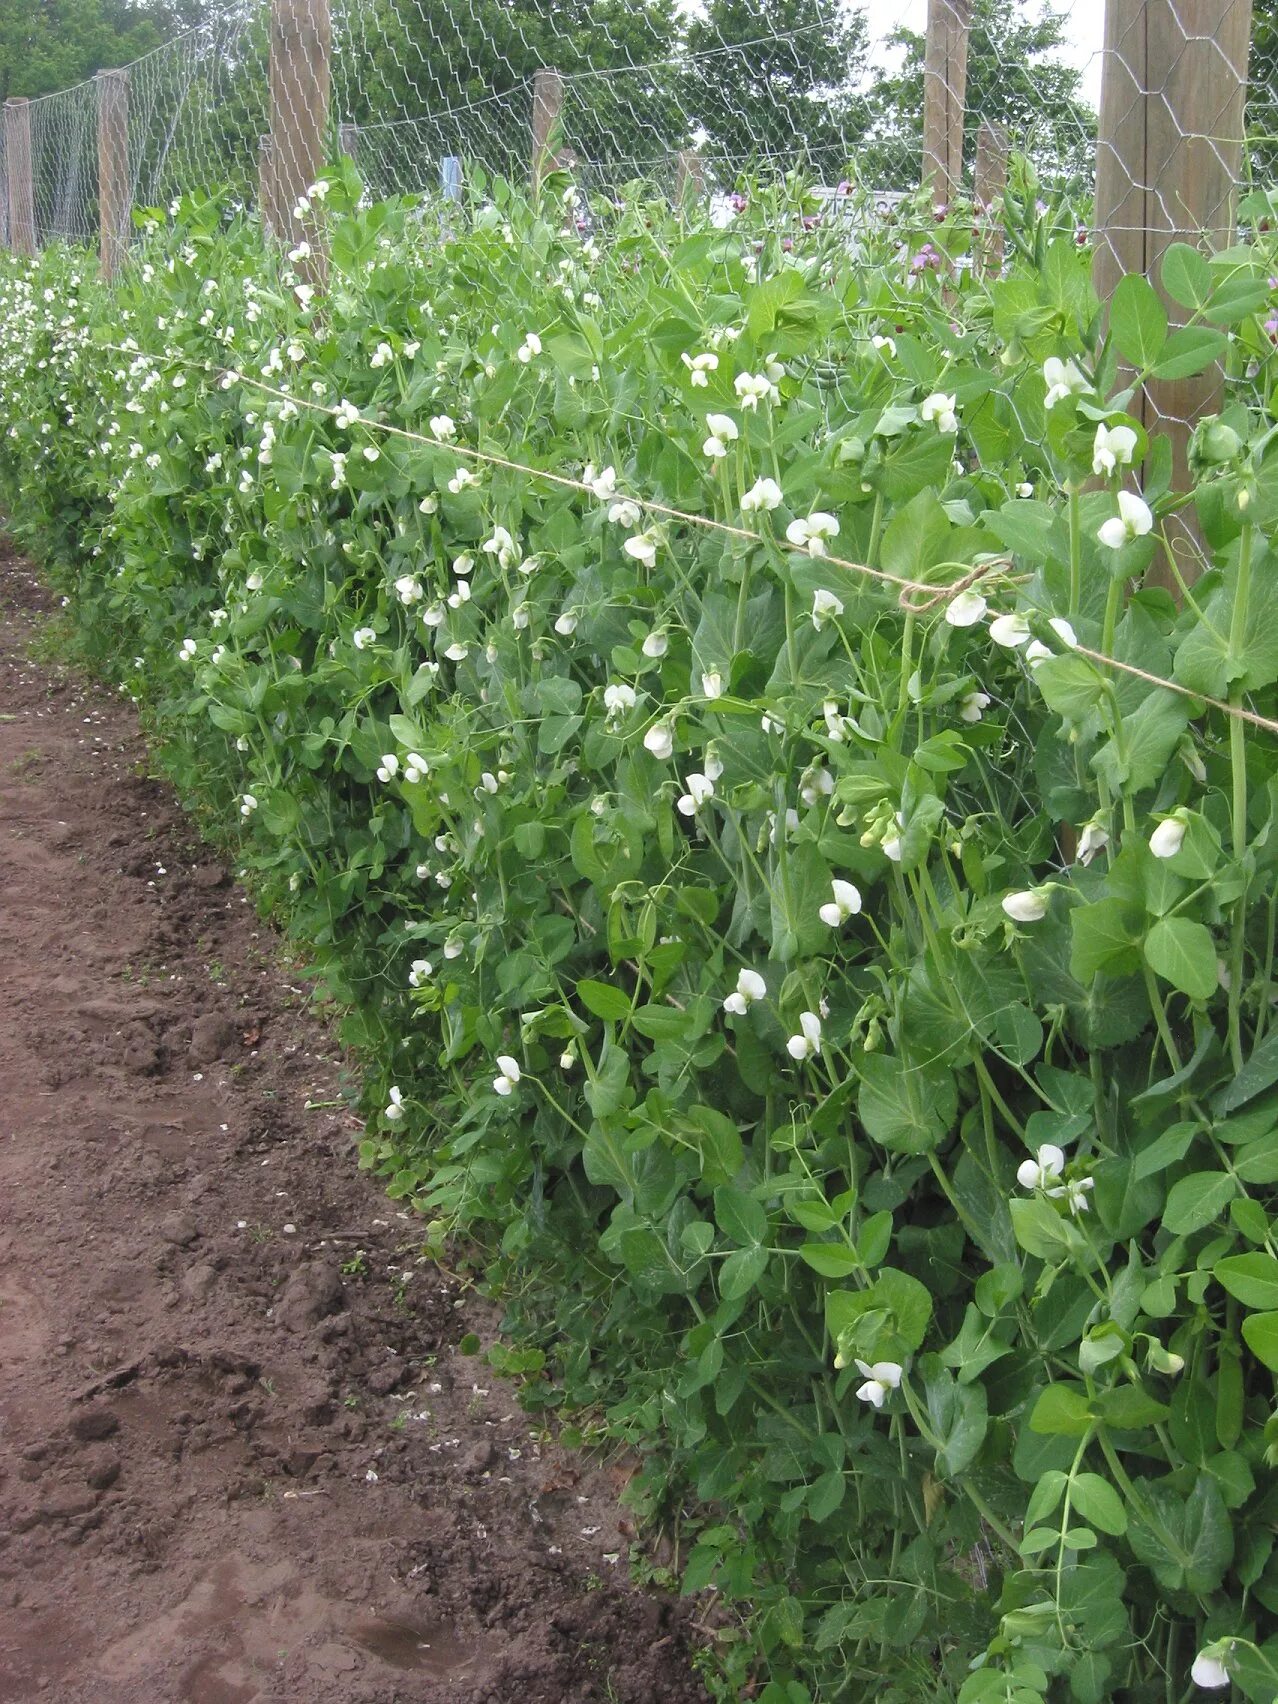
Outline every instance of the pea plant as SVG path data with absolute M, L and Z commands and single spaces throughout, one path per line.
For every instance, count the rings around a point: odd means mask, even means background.
M 1278 1033 L 1271 1028 L 1278 859 L 1273 260 L 1259 247 L 1168 250 L 1159 285 L 1128 277 L 1102 311 L 1073 228 L 1043 211 L 1024 165 L 1013 175 L 1003 273 L 970 265 L 971 219 L 810 204 L 795 182 L 753 192 L 726 223 L 643 199 L 595 205 L 561 175 L 528 194 L 482 181 L 467 206 L 368 201 L 343 161 L 303 201 L 311 241 L 277 253 L 241 215 L 197 195 L 146 217 L 128 268 L 108 289 L 85 256 L 64 249 L 0 268 L 0 479 L 11 522 L 69 598 L 86 656 L 139 703 L 181 793 L 309 958 L 367 1064 L 365 1164 L 421 1216 L 428 1245 L 469 1238 L 509 1311 L 503 1360 L 533 1408 L 561 1410 L 644 1453 L 636 1498 L 671 1533 L 683 1590 L 719 1595 L 711 1681 L 723 1698 L 1165 1704 L 1212 1690 L 1266 1703 L 1278 1696 L 1278 1245 Z M 1195 423 L 1187 469 L 1134 411 L 1139 388 L 1222 366 L 1221 411 Z

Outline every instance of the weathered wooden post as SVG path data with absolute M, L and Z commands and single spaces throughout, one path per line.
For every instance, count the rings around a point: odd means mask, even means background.
M 562 115 L 564 87 L 562 75 L 554 69 L 540 69 L 534 74 L 532 112 L 532 176 L 534 192 L 538 191 L 545 175 L 556 168 L 556 154 Z
M 128 110 L 129 78 L 127 70 L 104 70 L 95 74 L 98 124 L 98 174 L 101 276 L 108 281 L 115 277 L 127 252 L 132 205 L 128 136 Z
M 699 152 L 693 148 L 677 152 L 675 162 L 675 199 L 676 205 L 700 201 L 705 195 L 705 180 L 704 163 Z
M 951 201 L 962 183 L 967 59 L 971 19 L 972 0 L 928 0 L 928 10 L 924 73 L 923 181 L 932 185 L 934 203 L 941 205 Z
M 9 240 L 13 253 L 32 257 L 36 252 L 36 231 L 34 205 L 30 113 L 28 99 L 15 97 L 5 103 L 6 156 L 9 217 Z
M 297 243 L 307 234 L 316 250 L 315 233 L 306 233 L 295 209 L 320 174 L 324 159 L 330 100 L 331 62 L 331 21 L 329 0 L 272 0 L 270 39 L 270 81 L 272 210 L 278 222 L 275 234 L 283 241 Z M 311 272 L 322 273 L 322 262 L 317 253 Z
M 1125 272 L 1141 272 L 1156 284 L 1164 251 L 1176 240 L 1222 247 L 1231 240 L 1242 156 L 1244 108 L 1251 33 L 1251 0 L 1107 0 L 1097 162 L 1095 283 L 1104 302 Z M 1170 438 L 1177 489 L 1186 489 L 1188 441 L 1197 418 L 1220 408 L 1222 373 L 1214 367 L 1187 379 L 1152 381 L 1131 407 L 1148 428 Z M 1176 525 L 1172 532 L 1184 577 L 1191 580 L 1202 567 L 1201 546 L 1189 525 Z M 1172 324 L 1184 320 L 1184 310 L 1168 302 Z
M 1006 188 L 1010 141 L 1006 126 L 986 120 L 981 123 L 978 133 L 974 173 L 974 199 L 976 216 L 981 225 L 976 247 L 978 264 L 985 273 L 997 273 L 1001 269 L 1004 249 L 1004 234 L 1001 221 L 991 218 L 991 210 L 1001 199 Z

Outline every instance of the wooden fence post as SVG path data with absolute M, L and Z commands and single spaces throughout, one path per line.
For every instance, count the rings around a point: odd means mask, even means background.
M 1097 164 L 1095 283 L 1104 303 L 1124 273 L 1141 272 L 1157 283 L 1163 253 L 1175 240 L 1221 247 L 1231 241 L 1237 185 L 1242 163 L 1244 108 L 1251 33 L 1251 0 L 1107 0 Z M 1187 489 L 1187 448 L 1195 420 L 1220 408 L 1223 376 L 1215 366 L 1192 378 L 1151 382 L 1131 408 L 1149 429 L 1171 438 L 1175 489 Z M 1168 528 L 1187 580 L 1202 570 L 1202 548 L 1188 516 Z M 1183 323 L 1185 312 L 1169 301 L 1171 322 Z
M 976 250 L 981 271 L 996 274 L 1001 269 L 1004 249 L 1004 234 L 1001 221 L 992 219 L 989 212 L 1002 197 L 1006 188 L 1010 140 L 1006 126 L 986 120 L 981 123 L 978 133 L 974 175 L 974 191 L 975 213 L 980 226 Z
M 532 175 L 534 192 L 538 191 L 543 177 L 556 166 L 556 152 L 563 105 L 563 78 L 557 70 L 541 69 L 534 73 L 532 113 Z
M 270 82 L 272 207 L 277 220 L 276 233 L 281 240 L 296 244 L 306 235 L 294 209 L 320 175 L 325 156 L 330 96 L 331 66 L 331 21 L 329 0 L 272 0 L 270 39 Z M 322 273 L 322 263 L 317 254 L 312 273 Z
M 32 257 L 36 252 L 36 232 L 34 206 L 30 114 L 27 98 L 12 98 L 5 103 L 6 153 L 9 217 L 9 240 L 13 253 Z
M 677 152 L 675 163 L 675 199 L 676 205 L 699 201 L 704 197 L 705 191 L 704 163 L 698 151 L 693 148 Z
M 98 114 L 98 184 L 101 276 L 108 281 L 115 277 L 127 252 L 132 206 L 128 137 L 129 74 L 125 70 L 103 70 L 95 74 Z
M 934 203 L 947 204 L 959 190 L 962 180 L 967 58 L 971 18 L 972 0 L 928 0 L 924 79 L 923 181 L 932 185 Z

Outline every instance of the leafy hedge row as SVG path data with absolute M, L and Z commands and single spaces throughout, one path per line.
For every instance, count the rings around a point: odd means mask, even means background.
M 654 1516 L 676 1521 L 684 1587 L 715 1587 L 749 1615 L 722 1635 L 716 1683 L 725 1697 L 917 1700 L 1175 1700 L 1194 1684 L 1278 1696 L 1274 1371 L 1278 1366 L 1278 1040 L 1271 1028 L 1278 790 L 1273 732 L 1228 713 L 1276 709 L 1278 458 L 1270 453 L 1271 281 L 1263 253 L 1170 251 L 1163 280 L 1183 327 L 1142 279 L 1126 281 L 1105 320 L 1072 232 L 1056 236 L 1023 176 L 1008 200 L 1012 265 L 992 283 L 955 261 L 972 233 L 901 220 L 848 235 L 787 185 L 717 230 L 653 204 L 591 207 L 557 178 L 538 207 L 500 184 L 464 212 L 402 202 L 365 205 L 345 163 L 309 209 L 332 254 L 326 283 L 306 282 L 314 256 L 264 254 L 258 232 L 197 197 L 151 220 L 121 281 L 105 290 L 82 255 L 59 251 L 0 269 L 1 481 L 12 522 L 66 588 L 87 654 L 144 705 L 179 786 L 311 956 L 369 1062 L 364 1162 L 425 1216 L 428 1240 L 487 1237 L 532 1404 L 595 1412 L 611 1433 L 656 1448 L 640 1486 Z M 1230 406 L 1195 433 L 1191 485 L 1174 485 L 1170 445 L 1124 412 L 1131 375 L 1172 377 L 1227 362 Z M 1213 564 L 1178 602 L 1169 519 L 1192 508 Z M 899 598 L 895 580 L 963 591 Z

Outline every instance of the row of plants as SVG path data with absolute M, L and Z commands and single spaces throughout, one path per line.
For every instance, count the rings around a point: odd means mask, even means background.
M 971 220 L 821 223 L 792 182 L 752 196 L 723 230 L 654 202 L 591 206 L 559 176 L 538 199 L 493 182 L 463 208 L 365 201 L 346 160 L 302 204 L 311 239 L 285 255 L 209 197 L 149 216 L 124 274 L 108 288 L 74 251 L 0 265 L 0 485 L 12 526 L 65 591 L 85 655 L 139 702 L 182 794 L 307 955 L 368 1066 L 361 1160 L 421 1215 L 426 1243 L 478 1242 L 509 1318 L 500 1364 L 524 1377 L 524 1400 L 644 1452 L 636 1499 L 673 1537 L 681 1586 L 724 1602 L 708 1677 L 725 1699 L 1166 1703 L 1205 1690 L 1277 1698 L 1278 1034 L 1271 1026 L 1278 841 L 1276 752 L 1278 455 L 1273 449 L 1270 258 L 1257 248 L 1168 251 L 1158 291 L 1130 277 L 1102 313 L 1072 228 L 1057 234 L 1023 165 L 1012 179 L 1001 272 L 970 264 Z M 1229 374 L 1221 412 L 1196 424 L 1187 475 L 1131 408 L 1137 386 L 1220 364 Z M 1187 584 L 1187 540 L 1207 559 Z

